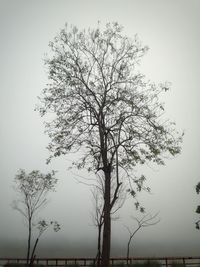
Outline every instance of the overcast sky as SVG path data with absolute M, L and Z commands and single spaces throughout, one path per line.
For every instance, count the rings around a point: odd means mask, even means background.
M 56 193 L 51 193 L 49 203 L 40 216 L 58 220 L 62 225 L 62 229 L 58 234 L 46 233 L 41 242 L 44 253 L 39 255 L 51 256 L 45 248 L 48 244 L 60 246 L 56 251 L 58 256 L 89 255 L 95 255 L 94 244 L 96 236 L 96 230 L 92 225 L 91 215 L 92 207 L 92 198 L 89 188 L 77 182 L 75 174 L 67 170 L 70 164 L 70 158 L 65 157 L 54 160 L 50 165 L 44 164 L 50 153 L 45 149 L 49 141 L 44 132 L 44 125 L 38 113 L 33 110 L 38 102 L 37 98 L 48 81 L 43 61 L 45 53 L 49 51 L 48 44 L 63 27 L 65 23 L 73 24 L 80 28 L 95 27 L 100 19 L 102 24 L 109 22 L 116 21 L 123 25 L 125 33 L 131 37 L 137 34 L 144 45 L 148 45 L 150 49 L 141 62 L 141 71 L 146 74 L 148 78 L 155 82 L 169 81 L 173 86 L 164 99 L 166 106 L 166 116 L 177 123 L 177 129 L 186 131 L 181 154 L 172 160 L 166 160 L 166 166 L 153 168 L 149 167 L 145 169 L 152 194 L 142 194 L 140 199 L 148 211 L 152 213 L 159 211 L 161 220 L 159 224 L 141 231 L 134 240 L 134 256 L 162 256 L 183 255 L 194 256 L 199 254 L 200 234 L 195 228 L 196 215 L 195 210 L 199 202 L 199 197 L 195 192 L 195 185 L 200 179 L 199 163 L 200 159 L 200 128 L 199 121 L 200 107 L 199 103 L 200 95 L 199 85 L 200 81 L 200 0 L 194 0 L 98 0 L 36 0 L 0 0 L 0 120 L 1 124 L 0 137 L 0 177 L 1 181 L 0 192 L 0 241 L 0 256 L 17 256 L 17 250 L 11 254 L 11 246 L 18 245 L 23 246 L 26 238 L 26 230 L 21 215 L 11 209 L 11 202 L 17 197 L 12 187 L 14 177 L 18 169 L 23 168 L 28 171 L 36 169 L 46 172 L 52 169 L 58 170 L 57 176 L 59 180 Z M 124 225 L 134 228 L 134 222 L 130 219 L 131 215 L 141 216 L 135 213 L 133 202 L 128 200 L 119 214 L 120 220 L 113 222 L 113 252 L 114 256 L 124 256 L 125 252 L 128 233 Z M 86 239 L 89 247 L 93 247 L 92 252 L 77 249 L 85 246 Z M 21 256 L 26 255 L 22 250 Z M 45 243 L 48 239 L 52 242 Z

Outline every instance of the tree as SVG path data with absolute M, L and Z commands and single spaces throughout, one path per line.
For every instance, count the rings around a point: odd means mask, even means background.
M 138 231 L 145 227 L 147 227 L 155 225 L 158 223 L 159 223 L 160 219 L 157 218 L 158 214 L 157 212 L 156 214 L 152 216 L 151 214 L 146 214 L 144 215 L 139 219 L 135 217 L 131 217 L 137 222 L 137 226 L 134 230 L 130 230 L 130 228 L 126 226 L 127 229 L 129 233 L 129 237 L 127 245 L 127 264 L 129 267 L 129 261 L 130 245 L 134 236 L 135 236 Z
M 98 230 L 97 246 L 96 265 L 98 267 L 100 267 L 100 265 L 102 254 L 101 248 L 102 244 L 102 230 L 104 222 L 104 211 L 103 207 L 104 203 L 104 180 L 102 176 L 98 175 L 97 174 L 96 184 L 93 183 L 92 186 L 92 194 L 94 202 L 94 211 L 92 215 L 93 221 Z M 124 194 L 120 192 L 121 198 L 118 198 L 114 205 L 115 207 L 112 211 L 111 215 L 112 215 L 111 219 L 114 220 L 118 219 L 118 217 L 113 217 L 113 216 L 123 205 L 125 200 L 125 196 Z M 113 192 L 112 183 L 111 181 L 111 183 L 111 196 Z M 120 190 L 123 190 L 123 187 L 121 187 Z M 91 184 L 87 184 L 90 185 L 91 185 Z
M 40 238 L 43 233 L 51 226 L 53 226 L 53 230 L 56 232 L 58 232 L 60 230 L 60 226 L 57 221 L 53 221 L 49 222 L 49 223 L 44 220 L 40 220 L 37 224 L 37 226 L 38 234 L 33 247 L 30 259 L 29 265 L 32 266 L 35 258 L 35 254 L 36 248 L 38 244 Z
M 103 209 L 104 222 L 101 266 L 105 267 L 109 266 L 111 231 L 111 213 L 114 205 L 119 196 L 119 190 L 123 183 L 132 184 L 131 189 L 132 194 L 143 189 L 144 176 L 137 177 L 132 173 L 137 164 L 143 164 L 147 162 L 153 162 L 160 165 L 165 164 L 163 159 L 169 156 L 174 156 L 180 153 L 180 144 L 183 137 L 176 132 L 174 124 L 162 118 L 164 107 L 158 97 L 169 89 L 167 83 L 156 85 L 146 80 L 144 76 L 136 70 L 141 57 L 146 53 L 148 47 L 143 47 L 136 36 L 132 39 L 124 35 L 121 26 L 117 23 L 108 23 L 103 30 L 99 24 L 97 29 L 79 30 L 75 27 L 66 25 L 50 44 L 53 53 L 45 61 L 48 68 L 49 78 L 49 83 L 43 91 L 38 108 L 42 116 L 50 113 L 55 115 L 50 116 L 46 126 L 46 130 L 51 140 L 48 147 L 51 153 L 50 158 L 68 154 L 72 152 L 79 151 L 81 155 L 73 164 L 80 169 L 85 167 L 89 171 L 102 174 L 104 178 L 104 202 Z M 115 186 L 114 193 L 111 197 L 111 179 L 115 179 Z
M 199 194 L 200 192 L 200 181 L 196 186 L 196 193 Z M 197 229 L 199 230 L 200 228 L 200 218 L 199 220 L 195 222 L 196 228 Z M 196 213 L 199 214 L 200 214 L 200 205 L 198 205 L 196 209 Z
M 93 189 L 92 193 L 94 200 L 94 216 L 93 214 L 94 225 L 97 227 L 98 231 L 97 237 L 98 235 L 97 242 L 97 253 L 96 257 L 97 267 L 100 267 L 101 253 L 101 245 L 102 233 L 102 229 L 104 221 L 103 212 L 103 203 L 102 196 L 97 188 Z
M 51 173 L 45 174 L 40 173 L 38 170 L 34 170 L 27 174 L 26 174 L 25 170 L 20 169 L 15 178 L 15 189 L 19 194 L 19 199 L 13 202 L 13 208 L 20 212 L 24 217 L 28 225 L 28 235 L 27 254 L 26 258 L 27 260 L 27 264 L 31 264 L 34 256 L 34 253 L 40 237 L 47 228 L 51 225 L 53 225 L 55 231 L 59 230 L 59 224 L 53 221 L 49 224 L 44 220 L 39 221 L 37 224 L 34 222 L 35 216 L 40 209 L 46 205 L 47 201 L 46 196 L 49 191 L 54 191 L 57 180 L 55 177 L 55 173 L 53 170 Z M 38 227 L 39 233 L 32 251 L 32 256 L 30 257 L 31 252 L 31 248 L 32 232 L 34 227 Z

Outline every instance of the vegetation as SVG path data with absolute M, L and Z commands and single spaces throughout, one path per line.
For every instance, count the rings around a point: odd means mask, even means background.
M 132 240 L 138 231 L 139 231 L 143 228 L 152 226 L 157 224 L 158 222 L 159 224 L 160 219 L 157 218 L 158 214 L 159 213 L 157 213 L 152 216 L 151 214 L 146 214 L 139 219 L 134 217 L 133 218 L 137 223 L 137 227 L 133 230 L 131 230 L 127 227 L 126 227 L 129 233 L 129 237 L 127 245 L 127 265 L 130 266 L 129 262 L 130 250 L 130 245 L 132 241 Z
M 27 264 L 17 263 L 8 263 L 3 266 L 5 267 L 27 267 Z M 48 265 L 38 264 L 33 264 L 30 266 L 35 267 L 48 267 L 46 266 L 50 267 Z M 78 267 L 81 265 L 75 264 L 69 264 L 71 265 L 67 265 L 65 266 L 72 267 Z
M 134 263 L 134 266 L 139 267 L 161 267 L 161 266 L 160 262 L 153 260 L 148 260 L 142 263 Z
M 25 264 L 19 263 L 8 263 L 3 266 L 5 267 L 27 267 L 27 264 L 23 263 Z M 45 265 L 39 264 L 32 264 L 32 267 L 45 267 Z
M 145 260 L 147 261 L 139 262 L 133 262 L 128 265 L 126 264 L 128 263 L 123 262 L 112 265 L 109 266 L 116 267 L 128 267 L 126 266 L 133 267 L 162 267 L 161 263 L 159 261 L 153 260 Z M 8 267 L 26 267 L 27 265 L 28 264 L 14 263 L 8 263 L 3 266 Z M 169 263 L 169 266 L 174 267 L 184 267 L 185 265 L 181 262 L 175 261 L 171 261 L 173 262 Z M 34 264 L 31 266 L 36 267 L 46 267 L 49 265 L 38 264 Z M 78 267 L 81 265 L 77 264 L 68 264 L 70 265 L 66 265 L 66 267 Z M 90 267 L 96 267 L 96 265 L 95 264 L 91 264 Z
M 126 266 L 133 267 L 161 267 L 161 266 L 160 262 L 153 260 L 146 260 L 148 261 L 140 262 L 135 262 L 128 265 L 127 264 L 127 263 L 122 262 L 117 264 L 111 265 L 109 266 L 118 267 L 128 267 Z M 95 267 L 97 265 L 93 265 L 92 263 L 91 267 Z M 174 265 L 173 267 L 175 267 Z
M 182 263 L 175 261 L 174 261 L 170 263 L 170 266 L 173 267 L 184 267 L 186 266 Z
M 38 108 L 42 116 L 48 113 L 55 113 L 46 125 L 46 130 L 50 137 L 51 141 L 48 147 L 51 153 L 50 158 L 68 154 L 77 151 L 82 151 L 82 157 L 73 164 L 79 168 L 85 168 L 89 171 L 102 174 L 104 184 L 103 225 L 102 256 L 101 267 L 108 267 L 109 263 L 111 240 L 111 216 L 113 208 L 119 196 L 120 188 L 124 185 L 128 185 L 130 194 L 135 197 L 137 191 L 144 189 L 149 191 L 149 188 L 144 186 L 145 176 L 134 176 L 133 171 L 136 165 L 151 162 L 162 165 L 166 156 L 174 156 L 180 153 L 180 145 L 182 138 L 175 129 L 174 123 L 162 118 L 164 111 L 164 105 L 159 100 L 159 96 L 170 88 L 167 83 L 156 85 L 146 80 L 144 75 L 137 71 L 138 63 L 148 49 L 142 45 L 136 36 L 132 39 L 124 35 L 122 27 L 117 23 L 108 23 L 104 30 L 99 26 L 95 29 L 91 29 L 79 31 L 76 27 L 65 27 L 50 45 L 53 55 L 46 59 L 49 81 L 40 99 L 41 104 Z M 141 207 L 136 201 L 136 208 Z
M 199 194 L 200 192 L 200 181 L 196 186 L 196 193 Z M 197 229 L 199 230 L 200 228 L 200 218 L 199 220 L 195 222 L 196 228 Z M 198 205 L 196 209 L 196 213 L 199 214 L 200 214 L 200 205 Z
M 60 225 L 56 221 L 46 222 L 45 220 L 41 220 L 35 223 L 35 216 L 39 209 L 45 206 L 47 202 L 46 196 L 49 191 L 54 191 L 57 180 L 55 177 L 55 172 L 44 174 L 40 173 L 37 169 L 33 171 L 28 174 L 23 170 L 21 168 L 15 177 L 15 189 L 19 195 L 19 199 L 13 202 L 13 208 L 20 212 L 26 220 L 28 227 L 28 238 L 26 264 L 32 265 L 34 260 L 36 247 L 37 247 L 39 239 L 44 232 L 52 225 L 55 232 L 60 231 Z M 38 234 L 32 249 L 32 254 L 31 251 L 31 244 L 33 232 L 33 228 L 36 228 L 38 230 Z

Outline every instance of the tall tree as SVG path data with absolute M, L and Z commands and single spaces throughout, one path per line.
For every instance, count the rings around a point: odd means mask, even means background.
M 118 197 L 121 185 L 127 181 L 131 184 L 131 191 L 134 196 L 136 190 L 143 189 L 144 176 L 135 177 L 132 171 L 136 165 L 151 161 L 157 164 L 164 164 L 163 158 L 169 155 L 174 156 L 180 152 L 180 144 L 182 137 L 176 132 L 174 124 L 161 118 L 164 112 L 164 106 L 159 100 L 159 95 L 168 90 L 167 84 L 156 85 L 146 80 L 144 76 L 137 69 L 140 58 L 147 52 L 147 47 L 143 47 L 136 36 L 131 39 L 124 35 L 122 27 L 117 23 L 109 23 L 102 29 L 99 24 L 96 29 L 80 30 L 73 26 L 65 26 L 50 44 L 53 53 L 46 59 L 49 75 L 49 83 L 43 91 L 38 109 L 41 115 L 54 112 L 55 116 L 50 116 L 46 128 L 51 140 L 48 147 L 51 153 L 50 158 L 76 151 L 80 151 L 82 155 L 74 164 L 79 168 L 86 168 L 90 171 L 101 172 L 104 178 L 104 197 L 103 214 L 104 218 L 103 233 L 102 258 L 101 265 L 105 267 L 109 266 L 111 231 L 111 215 L 112 209 Z M 111 182 L 115 178 L 115 192 L 111 195 Z M 122 170 L 124 170 L 125 175 L 121 176 Z
M 33 250 L 32 257 L 34 256 L 35 249 L 37 245 L 40 236 L 49 226 L 53 224 L 55 231 L 59 230 L 59 224 L 53 221 L 49 224 L 43 220 L 36 223 L 35 220 L 35 216 L 40 209 L 46 205 L 47 201 L 46 195 L 50 191 L 55 190 L 55 186 L 58 180 L 55 177 L 55 172 L 53 171 L 47 174 L 42 174 L 39 170 L 34 170 L 27 174 L 24 170 L 20 169 L 15 177 L 15 189 L 19 194 L 19 199 L 13 201 L 13 208 L 20 212 L 24 217 L 27 223 L 28 227 L 27 255 L 27 264 L 32 263 L 31 254 L 31 246 L 32 234 L 34 226 L 38 227 L 39 232 L 38 237 L 36 240 Z

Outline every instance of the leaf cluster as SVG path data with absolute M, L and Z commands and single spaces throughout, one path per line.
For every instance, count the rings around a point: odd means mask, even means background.
M 19 194 L 19 200 L 14 201 L 13 204 L 13 208 L 17 210 L 28 220 L 32 220 L 32 218 L 36 211 L 40 208 L 45 205 L 47 201 L 46 196 L 46 194 L 50 191 L 55 190 L 55 185 L 56 187 L 57 180 L 55 177 L 55 171 L 51 171 L 53 172 L 47 174 L 43 174 L 39 171 L 38 170 L 34 170 L 27 174 L 24 169 L 20 169 L 15 177 L 15 188 L 16 190 Z
M 39 236 L 41 236 L 50 226 L 54 226 L 53 227 L 54 232 L 58 232 L 61 228 L 59 223 L 56 221 L 50 221 L 49 224 L 46 220 L 42 219 L 44 220 L 40 220 L 37 225 L 37 229 L 39 230 Z

